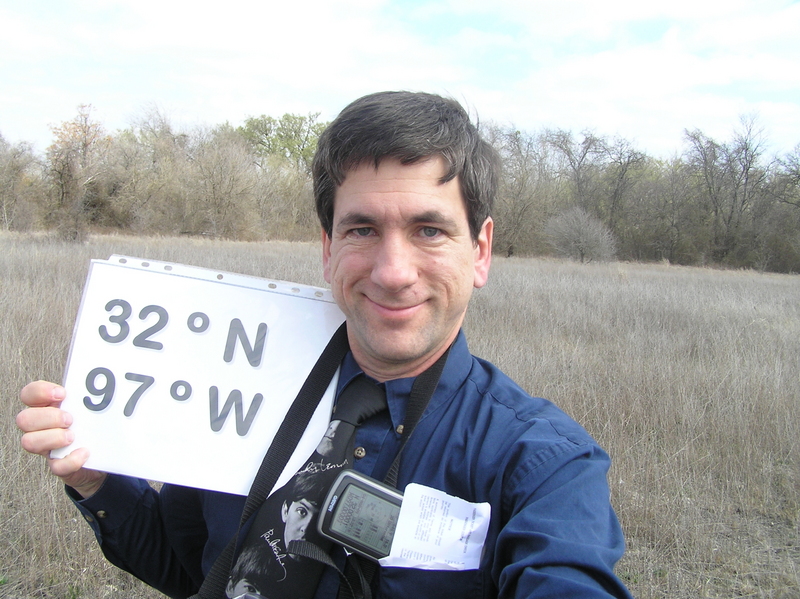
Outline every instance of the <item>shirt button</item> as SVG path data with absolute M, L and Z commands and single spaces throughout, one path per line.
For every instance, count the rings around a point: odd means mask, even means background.
M 107 515 L 106 511 L 102 510 L 100 510 L 96 513 L 96 517 L 99 519 L 104 519 L 108 516 Z
M 357 447 L 354 451 L 354 456 L 358 459 L 365 457 L 367 452 L 366 452 L 365 448 L 361 447 Z
M 84 517 L 86 521 L 90 523 L 94 522 L 94 518 L 90 515 L 86 514 L 84 514 Z
M 396 433 L 399 435 L 402 435 L 404 430 L 404 428 L 403 424 L 399 424 L 396 429 Z

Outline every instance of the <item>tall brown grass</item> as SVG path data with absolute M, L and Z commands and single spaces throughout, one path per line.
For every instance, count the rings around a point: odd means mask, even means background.
M 495 362 L 531 393 L 551 398 L 584 425 L 610 453 L 614 461 L 610 477 L 612 497 L 626 533 L 629 549 L 617 570 L 638 598 L 753 597 L 800 597 L 800 305 L 800 277 L 629 264 L 584 265 L 535 259 L 496 259 L 488 287 L 476 293 L 465 326 L 473 353 Z M 60 380 L 89 259 L 119 253 L 323 286 L 319 247 L 314 244 L 216 242 L 191 239 L 96 237 L 84 245 L 62 244 L 47 237 L 0 235 L 0 418 L 2 458 L 0 462 L 0 598 L 124 597 L 149 598 L 161 596 L 105 562 L 90 532 L 42 461 L 21 451 L 14 422 L 20 386 L 35 378 Z

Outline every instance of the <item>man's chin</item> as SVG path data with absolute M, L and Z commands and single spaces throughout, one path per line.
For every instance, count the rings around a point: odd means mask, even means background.
M 405 372 L 413 373 L 420 363 L 424 363 L 429 357 L 437 352 L 442 331 L 440 326 L 428 319 L 420 320 L 402 325 L 383 322 L 377 323 L 373 321 L 367 322 L 359 321 L 356 327 L 352 318 L 348 323 L 348 330 L 351 334 L 351 346 L 357 359 L 363 358 L 369 362 L 360 365 L 388 371 L 399 377 L 413 376 Z
M 431 350 L 419 342 L 423 339 L 417 333 L 414 339 L 409 339 L 407 335 L 396 335 L 388 334 L 378 339 L 371 339 L 367 349 L 369 355 L 377 362 L 390 366 L 412 365 L 424 359 Z

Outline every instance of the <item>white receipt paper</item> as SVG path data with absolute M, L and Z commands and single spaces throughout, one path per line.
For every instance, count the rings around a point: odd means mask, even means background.
M 390 554 L 379 560 L 383 567 L 401 567 L 434 570 L 478 570 L 491 515 L 491 508 L 489 503 L 472 503 L 429 487 L 412 483 L 406 487 Z

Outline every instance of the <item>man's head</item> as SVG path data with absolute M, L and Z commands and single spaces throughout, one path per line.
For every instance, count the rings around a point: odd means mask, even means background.
M 294 540 L 307 540 L 307 532 L 313 530 L 315 517 L 319 510 L 319 503 L 327 490 L 325 477 L 311 472 L 302 472 L 292 478 L 289 496 L 284 500 L 281 511 L 281 517 L 284 524 L 284 546 L 288 548 L 289 543 Z
M 323 263 L 325 280 L 330 283 L 335 300 L 346 316 L 351 351 L 364 372 L 378 381 L 415 376 L 432 364 L 452 343 L 460 329 L 473 289 L 485 285 L 490 265 L 493 224 L 490 213 L 497 180 L 496 153 L 481 137 L 458 103 L 425 93 L 387 92 L 364 97 L 347 107 L 321 136 L 313 168 L 317 207 L 323 229 Z
M 397 92 L 381 92 L 362 97 L 347 106 L 321 135 L 312 166 L 316 207 L 323 229 L 330 236 L 333 222 L 334 202 L 337 187 L 341 185 L 349 171 L 365 163 L 377 166 L 385 159 L 392 158 L 407 166 L 435 156 L 443 157 L 445 168 L 441 183 L 457 179 L 466 208 L 471 235 L 475 241 L 482 226 L 491 212 L 499 177 L 499 157 L 490 144 L 482 139 L 466 112 L 456 101 L 427 93 Z
M 246 593 L 259 594 L 266 593 L 266 585 L 264 581 L 268 579 L 269 564 L 273 561 L 268 555 L 272 550 L 250 547 L 244 547 L 231 571 L 226 588 L 226 597 L 233 599 Z

